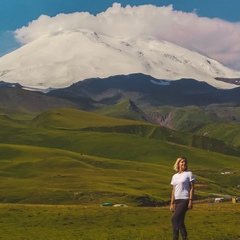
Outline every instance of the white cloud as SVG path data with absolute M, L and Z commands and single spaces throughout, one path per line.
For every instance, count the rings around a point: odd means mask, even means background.
M 129 6 L 123 7 L 116 2 L 112 7 L 101 13 L 95 16 L 85 12 L 78 12 L 70 14 L 59 14 L 54 17 L 50 17 L 45 15 L 40 16 L 37 20 L 32 21 L 29 25 L 16 30 L 15 35 L 16 39 L 23 44 L 25 44 L 47 34 L 54 34 L 54 32 L 59 31 L 82 29 L 88 29 L 102 34 L 119 38 L 135 38 L 139 36 L 154 36 L 161 40 L 169 41 L 184 47 L 201 53 L 217 60 L 229 67 L 240 70 L 240 23 L 230 23 L 217 18 L 213 19 L 199 17 L 195 11 L 192 13 L 187 13 L 180 11 L 175 11 L 172 6 L 158 7 L 151 5 L 134 6 L 134 7 Z

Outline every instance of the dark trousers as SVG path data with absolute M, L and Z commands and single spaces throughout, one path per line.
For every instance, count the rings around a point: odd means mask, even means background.
M 179 200 L 175 200 L 175 209 L 174 214 L 171 220 L 172 224 L 173 234 L 173 240 L 178 240 L 179 238 L 179 230 L 181 234 L 183 240 L 187 240 L 187 231 L 184 223 L 185 215 L 188 209 L 188 204 L 189 200 L 183 199 L 177 199 Z

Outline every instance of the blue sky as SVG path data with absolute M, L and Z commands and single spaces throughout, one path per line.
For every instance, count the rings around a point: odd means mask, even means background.
M 53 19 L 57 14 L 62 13 L 68 14 L 76 12 L 88 12 L 94 15 L 104 12 L 116 2 L 120 3 L 124 9 L 126 5 L 135 6 L 150 4 L 160 7 L 172 5 L 173 7 L 173 11 L 178 11 L 181 13 L 194 13 L 199 17 L 196 23 L 204 18 L 214 19 L 215 18 L 221 19 L 223 22 L 214 20 L 209 22 L 213 25 L 221 25 L 221 34 L 215 34 L 221 37 L 228 31 L 224 32 L 223 28 L 231 28 L 231 32 L 235 32 L 235 26 L 238 32 L 240 25 L 240 16 L 239 12 L 240 6 L 240 0 L 151 0 L 124 0 L 120 1 L 104 0 L 43 0 L 1 0 L 0 9 L 0 56 L 12 51 L 24 43 L 20 43 L 13 38 L 13 34 L 16 29 L 21 29 L 36 20 L 42 15 L 47 15 Z M 199 49 L 191 43 L 192 49 L 196 49 L 200 52 L 204 50 Z M 239 46 L 236 46 L 237 51 L 240 61 L 240 51 Z M 183 41 L 179 44 L 185 47 L 187 41 Z M 226 47 L 221 51 L 227 51 L 226 49 L 227 42 L 221 43 Z M 204 39 L 205 42 L 215 37 L 212 36 Z M 240 69 L 240 64 L 232 67 Z M 236 39 L 236 34 L 230 39 Z M 214 32 L 217 28 L 212 27 Z M 229 44 L 234 44 L 230 40 Z M 206 28 L 208 28 L 208 24 L 206 24 Z M 197 37 L 199 35 L 195 32 Z M 214 55 L 216 59 L 217 54 Z

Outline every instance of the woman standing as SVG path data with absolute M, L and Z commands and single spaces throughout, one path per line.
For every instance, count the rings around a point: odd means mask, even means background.
M 179 230 L 183 240 L 187 240 L 187 231 L 184 222 L 186 212 L 188 209 L 192 209 L 193 205 L 194 187 L 194 181 L 195 179 L 192 172 L 188 171 L 188 165 L 187 158 L 183 157 L 177 159 L 174 165 L 174 169 L 177 173 L 173 175 L 171 182 L 172 187 L 173 186 L 172 190 L 170 206 L 170 211 L 175 212 L 171 220 L 172 224 L 173 232 L 173 240 L 179 240 Z

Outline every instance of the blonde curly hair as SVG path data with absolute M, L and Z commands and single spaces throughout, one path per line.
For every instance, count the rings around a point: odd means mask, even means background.
M 179 170 L 179 162 L 182 160 L 184 160 L 186 164 L 186 171 L 188 168 L 188 162 L 186 157 L 181 157 L 177 158 L 177 159 L 173 167 L 173 168 L 177 173 Z

